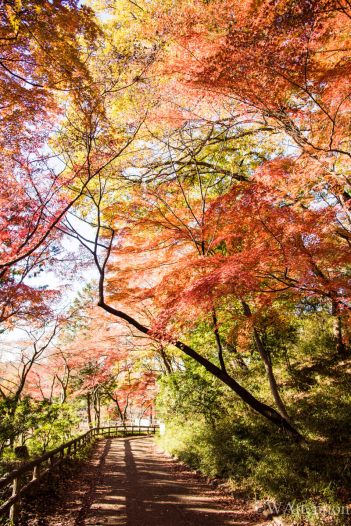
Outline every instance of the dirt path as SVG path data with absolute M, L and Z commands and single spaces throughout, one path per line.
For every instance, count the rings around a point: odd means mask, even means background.
M 223 526 L 227 525 L 256 526 L 262 523 L 242 503 L 223 495 L 205 482 L 203 478 L 196 475 L 158 450 L 151 437 L 130 437 L 100 441 L 91 460 L 82 471 L 79 484 L 74 480 L 67 487 L 66 496 L 56 510 L 47 503 L 48 514 L 28 524 L 58 526 Z

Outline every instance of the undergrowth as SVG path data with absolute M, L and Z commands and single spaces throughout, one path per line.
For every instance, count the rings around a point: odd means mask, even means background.
M 275 360 L 275 372 L 282 389 L 282 394 L 292 417 L 305 439 L 302 443 L 292 442 L 289 438 L 251 411 L 208 375 L 189 362 L 185 370 L 177 372 L 160 382 L 159 410 L 165 421 L 166 427 L 165 434 L 159 438 L 160 446 L 195 469 L 199 469 L 207 476 L 225 478 L 233 492 L 242 494 L 250 499 L 268 503 L 274 512 L 286 515 L 292 523 L 299 526 L 328 524 L 337 526 L 351 524 L 351 461 L 349 448 L 351 432 L 351 359 L 337 356 L 331 345 L 321 341 L 324 336 L 305 329 L 302 333 L 304 342 L 294 343 L 289 350 L 289 370 L 283 358 Z M 272 402 L 262 366 L 257 358 L 251 356 L 250 371 L 237 371 L 237 377 L 263 401 Z

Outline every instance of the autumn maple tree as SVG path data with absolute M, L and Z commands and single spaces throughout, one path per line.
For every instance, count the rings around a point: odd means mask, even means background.
M 192 359 L 255 412 L 300 441 L 299 420 L 286 402 L 286 386 L 279 375 L 280 349 L 291 344 L 290 319 L 310 308 L 328 313 L 338 357 L 343 360 L 349 353 L 350 279 L 350 243 L 351 239 L 349 161 L 350 71 L 348 41 L 351 13 L 349 3 L 343 0 L 304 1 L 209 1 L 90 3 L 91 8 L 72 0 L 55 2 L 8 1 L 1 6 L 0 98 L 4 101 L 0 116 L 5 131 L 0 140 L 4 161 L 0 169 L 0 201 L 1 205 L 0 320 L 7 329 L 51 317 L 61 292 L 32 285 L 30 279 L 49 270 L 64 271 L 78 268 L 98 276 L 88 300 L 77 308 L 83 317 L 75 324 L 66 323 L 67 329 L 46 364 L 44 378 L 33 368 L 27 384 L 30 395 L 48 401 L 84 400 L 90 425 L 101 420 L 104 406 L 126 423 L 133 405 L 141 414 L 152 407 L 157 376 L 174 374 Z M 269 394 L 263 399 L 241 375 L 252 359 L 259 362 Z M 74 249 L 68 254 L 64 244 L 78 242 Z

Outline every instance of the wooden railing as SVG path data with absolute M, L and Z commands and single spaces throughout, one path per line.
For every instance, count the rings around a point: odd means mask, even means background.
M 131 426 L 112 426 L 96 427 L 33 460 L 22 464 L 19 468 L 14 470 L 0 478 L 0 497 L 3 501 L 0 505 L 0 516 L 9 513 L 10 522 L 15 523 L 17 516 L 19 499 L 26 494 L 36 484 L 56 466 L 60 464 L 64 459 L 73 458 L 77 455 L 78 451 L 82 449 L 92 442 L 96 437 L 111 437 L 131 435 L 155 434 L 159 426 Z

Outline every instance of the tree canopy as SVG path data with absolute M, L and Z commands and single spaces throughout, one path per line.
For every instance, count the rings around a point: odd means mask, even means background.
M 0 328 L 3 345 L 0 388 L 3 428 L 0 447 L 30 435 L 35 423 L 24 418 L 24 407 L 62 407 L 62 419 L 72 425 L 84 410 L 89 426 L 107 417 L 124 422 L 134 418 L 155 418 L 155 398 L 158 394 L 159 410 L 166 418 L 174 401 L 181 399 L 178 417 L 200 413 L 209 425 L 228 414 L 228 405 L 238 403 L 244 419 L 255 414 L 270 433 L 302 444 L 313 434 L 305 417 L 303 380 L 296 377 L 306 360 L 320 361 L 318 346 L 331 355 L 332 367 L 350 358 L 351 257 L 350 106 L 350 46 L 351 8 L 348 0 L 208 1 L 202 0 L 101 2 L 5 0 L 0 5 L 0 145 L 2 156 L 0 171 Z

